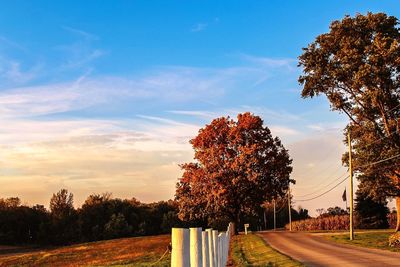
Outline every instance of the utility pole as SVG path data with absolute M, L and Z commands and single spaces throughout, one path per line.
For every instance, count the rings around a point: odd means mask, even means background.
M 352 161 L 352 150 L 350 132 L 350 128 L 348 131 L 348 137 L 349 157 L 349 169 L 350 189 L 350 193 L 349 191 L 350 199 L 350 228 L 350 240 L 354 240 L 354 234 L 353 215 L 353 180 Z
M 273 206 L 274 220 L 274 232 L 276 229 L 276 206 L 275 197 L 273 200 Z
M 292 226 L 291 213 L 291 209 L 290 194 L 290 188 L 289 186 L 288 193 L 288 206 L 289 212 L 288 210 L 289 216 L 289 231 L 292 231 Z

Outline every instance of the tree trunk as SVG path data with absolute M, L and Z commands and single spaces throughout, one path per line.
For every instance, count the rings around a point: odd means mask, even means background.
M 237 213 L 232 217 L 234 217 L 231 222 L 232 224 L 232 235 L 238 235 L 239 232 L 238 231 L 239 224 L 240 220 L 240 216 L 239 213 Z
M 237 227 L 237 223 L 234 221 L 232 221 L 231 224 L 232 225 L 231 228 L 231 234 L 230 232 L 231 236 L 237 235 L 238 234 L 236 229 Z
M 397 220 L 396 227 L 395 231 L 398 232 L 400 231 L 400 196 L 397 196 L 396 199 L 396 204 L 397 216 Z

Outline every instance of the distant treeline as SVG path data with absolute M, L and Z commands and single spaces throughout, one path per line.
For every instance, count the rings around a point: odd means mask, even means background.
M 29 206 L 21 204 L 21 200 L 17 197 L 7 198 L 0 198 L 0 244 L 62 245 L 75 243 L 134 236 L 156 235 L 170 233 L 172 227 L 188 227 L 193 226 L 206 228 L 211 227 L 215 229 L 224 229 L 229 222 L 226 218 L 212 218 L 208 221 L 195 220 L 182 222 L 178 217 L 178 205 L 176 201 L 172 200 L 149 203 L 142 203 L 135 199 L 125 199 L 113 198 L 110 193 L 97 194 L 89 195 L 80 208 L 75 208 L 73 204 L 73 194 L 63 189 L 53 195 L 50 201 L 49 210 L 42 205 Z M 267 205 L 254 215 L 241 218 L 242 223 L 250 223 L 250 230 L 258 230 L 268 228 L 273 228 L 273 215 L 272 206 Z M 277 206 L 281 207 L 277 212 L 277 227 L 283 227 L 288 220 L 288 207 L 283 201 Z M 308 211 L 300 208 L 299 211 L 292 209 L 292 220 L 298 220 L 309 218 Z M 239 229 L 243 230 L 243 225 L 238 225 Z
M 176 203 L 172 200 L 146 204 L 140 202 L 135 199 L 124 199 L 112 198 L 110 193 L 90 195 L 79 209 L 75 209 L 73 205 L 73 195 L 64 189 L 52 195 L 49 211 L 43 205 L 28 206 L 22 205 L 19 198 L 0 199 L 0 244 L 26 244 L 57 245 L 116 238 L 120 237 L 131 236 L 156 235 L 170 232 L 171 227 L 183 225 L 177 216 L 178 211 Z

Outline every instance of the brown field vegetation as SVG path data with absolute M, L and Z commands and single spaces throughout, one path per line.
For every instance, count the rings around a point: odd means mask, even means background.
M 105 266 L 114 265 L 125 266 L 152 266 L 165 252 L 170 241 L 170 235 L 126 238 L 105 241 L 86 243 L 56 248 L 39 250 L 28 252 L 2 254 L 0 250 L 0 266 Z M 169 266 L 170 258 L 168 252 L 163 260 L 158 262 L 157 266 Z
M 333 215 L 331 216 L 327 216 L 296 221 L 292 222 L 292 231 L 302 231 L 325 230 L 349 230 L 349 215 Z M 389 213 L 388 218 L 389 228 L 394 229 L 396 222 L 396 213 Z M 354 219 L 355 227 L 360 228 L 358 223 L 357 218 Z M 285 229 L 289 229 L 289 224 L 285 224 Z

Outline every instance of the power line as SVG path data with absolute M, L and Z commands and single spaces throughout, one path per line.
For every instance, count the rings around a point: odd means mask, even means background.
M 321 194 L 312 198 L 300 200 L 295 200 L 298 202 L 303 202 L 313 200 L 318 198 L 328 193 L 337 187 L 345 181 L 346 181 L 349 176 L 349 175 L 347 176 L 337 184 L 333 187 Z M 367 166 L 374 165 L 380 163 L 396 158 L 400 157 L 400 154 L 397 154 L 397 155 L 384 159 L 371 163 L 363 165 L 358 167 L 359 168 Z M 342 176 L 335 180 L 333 181 L 336 181 L 342 177 L 343 175 Z M 331 182 L 330 184 L 332 184 Z
M 349 178 L 349 175 L 347 176 L 341 181 L 333 187 L 321 194 L 315 197 L 307 199 L 299 200 L 295 200 L 298 202 L 303 202 L 313 200 L 318 198 L 328 193 L 337 187 Z
M 341 175 L 337 178 L 332 181 L 328 184 L 316 190 L 311 193 L 310 193 L 303 195 L 297 196 L 300 197 L 304 197 L 312 195 L 319 192 L 321 190 L 325 188 L 326 188 L 334 183 L 340 179 L 344 177 L 343 176 L 347 174 L 347 171 Z
M 333 172 L 327 171 L 330 170 L 331 170 L 334 165 L 330 165 L 325 168 L 324 168 L 320 171 L 317 172 L 320 174 L 326 172 L 330 174 L 325 176 L 328 176 L 326 177 L 336 176 L 336 174 L 343 166 L 341 165 L 337 166 L 334 170 Z M 300 185 L 300 188 L 304 188 L 313 187 L 313 188 L 318 187 L 324 184 L 325 181 L 323 181 L 314 186 L 307 186 L 301 187 Z M 304 177 L 302 178 L 309 176 L 317 176 L 315 175 L 309 174 L 305 176 L 303 175 L 297 175 L 296 173 L 296 177 Z M 313 180 L 315 179 L 311 179 L 309 180 Z M 312 173 L 311 171 L 310 173 Z
M 397 154 L 397 155 L 384 159 L 374 162 L 362 165 L 355 168 L 356 169 L 363 168 L 369 166 L 370 166 L 384 162 L 389 160 L 393 160 L 392 159 L 400 157 L 400 154 Z
M 365 148 L 374 144 L 384 139 L 385 139 L 398 132 L 397 130 L 388 135 L 363 146 L 357 148 Z M 299 196 L 299 197 L 303 197 L 311 195 L 318 192 L 319 191 L 330 185 L 342 177 L 345 174 L 342 174 L 341 177 L 338 178 L 334 180 L 330 183 L 320 188 L 315 191 L 314 192 Z M 336 173 L 342 166 L 339 166 L 332 174 Z M 326 181 L 323 181 L 323 182 L 316 185 L 315 187 L 319 187 Z M 332 165 L 328 166 L 330 167 L 324 168 L 324 171 L 329 170 Z M 376 164 L 380 162 L 377 162 L 373 164 Z M 360 166 L 359 168 L 363 167 L 364 166 Z M 389 160 L 388 158 L 387 160 Z

